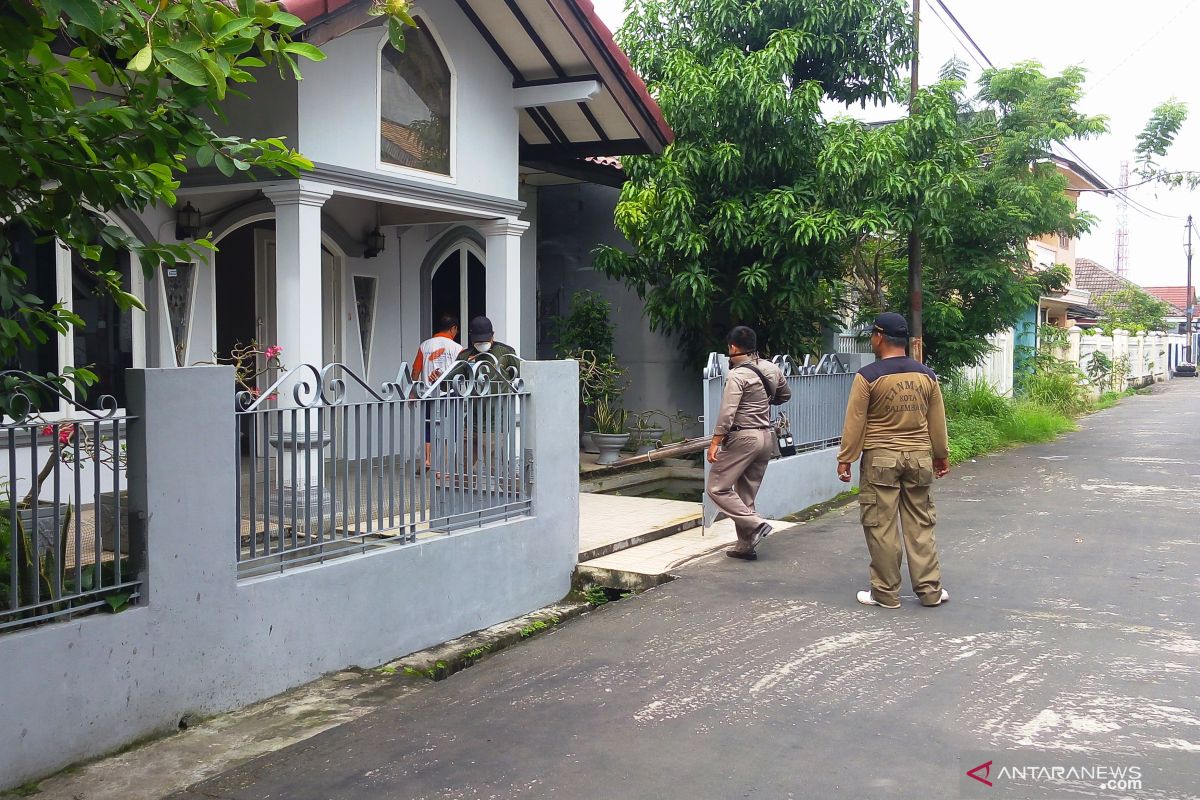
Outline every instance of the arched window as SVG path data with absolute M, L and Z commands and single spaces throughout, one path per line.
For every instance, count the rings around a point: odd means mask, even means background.
M 452 73 L 433 37 L 422 20 L 418 19 L 418 27 L 405 32 L 405 52 L 398 52 L 386 39 L 382 47 L 380 63 L 380 159 L 383 164 L 420 170 L 448 176 L 451 172 Z

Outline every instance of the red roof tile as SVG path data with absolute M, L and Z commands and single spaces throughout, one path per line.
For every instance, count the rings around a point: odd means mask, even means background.
M 1187 300 L 1188 296 L 1187 287 L 1179 286 L 1144 287 L 1146 292 L 1176 307 L 1185 311 L 1188 304 Z M 1191 293 L 1192 305 L 1196 305 L 1196 289 L 1193 285 Z

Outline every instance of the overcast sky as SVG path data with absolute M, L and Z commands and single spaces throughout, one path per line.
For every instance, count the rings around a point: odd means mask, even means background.
M 1155 105 L 1173 96 L 1187 103 L 1192 113 L 1166 163 L 1169 168 L 1200 170 L 1200 84 L 1194 64 L 1200 20 L 1200 0 L 1146 0 L 1122 6 L 1089 0 L 1010 0 L 1004 3 L 983 3 L 976 0 L 942 0 L 997 67 L 1024 60 L 1038 60 L 1053 72 L 1077 63 L 1088 70 L 1087 92 L 1082 111 L 1109 116 L 1110 134 L 1072 145 L 1072 149 L 1111 185 L 1119 185 L 1121 160 L 1132 160 L 1135 141 Z M 1147 186 L 1129 190 L 1130 198 L 1151 210 L 1129 207 L 1129 278 L 1143 285 L 1183 285 L 1187 274 L 1183 245 L 1186 215 L 1193 212 L 1200 220 L 1200 192 Z M 955 41 L 948 28 L 953 26 L 933 0 L 922 2 L 921 83 L 936 79 L 940 66 L 955 55 L 971 64 L 974 78 L 980 72 L 972 57 L 978 58 L 968 43 Z M 1114 269 L 1118 200 L 1087 194 L 1080 206 L 1099 217 L 1098 225 L 1080 243 L 1078 254 Z M 625 0 L 592 0 L 599 14 L 614 31 L 623 20 Z M 897 110 L 866 111 L 872 119 L 897 115 Z M 1196 258 L 1193 284 L 1200 284 L 1200 257 Z

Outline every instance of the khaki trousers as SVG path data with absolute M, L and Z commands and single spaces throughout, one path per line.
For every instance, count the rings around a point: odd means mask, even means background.
M 725 437 L 716 462 L 710 466 L 706 491 L 717 507 L 733 520 L 739 541 L 733 549 L 739 552 L 752 551 L 753 532 L 765 521 L 755 511 L 755 499 L 774 448 L 771 430 L 741 430 L 729 434 Z
M 899 603 L 902 556 L 907 551 L 910 578 L 914 592 L 925 606 L 939 603 L 942 586 L 935 536 L 936 510 L 929 493 L 934 478 L 932 451 L 902 451 L 875 449 L 864 452 L 861 464 L 859 505 L 861 518 L 871 559 L 870 574 L 872 596 L 879 603 L 891 606 Z M 903 525 L 903 547 L 897 523 L 898 512 Z

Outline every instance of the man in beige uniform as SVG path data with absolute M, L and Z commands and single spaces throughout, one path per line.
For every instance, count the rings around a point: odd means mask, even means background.
M 748 560 L 757 560 L 755 548 L 760 540 L 771 533 L 771 527 L 755 512 L 755 498 L 775 446 L 768 406 L 785 403 L 792 396 L 786 380 L 778 366 L 758 357 L 756 332 L 747 326 L 738 326 L 731 331 L 727 339 L 730 366 L 707 458 L 711 465 L 706 490 L 710 498 L 734 523 L 738 538 L 737 544 L 726 552 L 727 556 Z
M 876 318 L 871 341 L 877 361 L 861 369 L 855 377 L 848 403 L 838 460 L 838 477 L 845 482 L 851 481 L 851 464 L 861 456 L 859 508 L 870 555 L 870 591 L 858 591 L 858 602 L 891 609 L 899 608 L 902 555 L 907 550 L 910 578 L 914 591 L 924 606 L 937 606 L 950 599 L 942 584 L 934 530 L 937 515 L 929 491 L 934 478 L 948 474 L 948 441 L 943 400 L 937 377 L 930 369 L 905 355 L 909 327 L 900 314 L 884 313 Z M 897 511 L 903 524 L 903 548 L 897 525 Z

